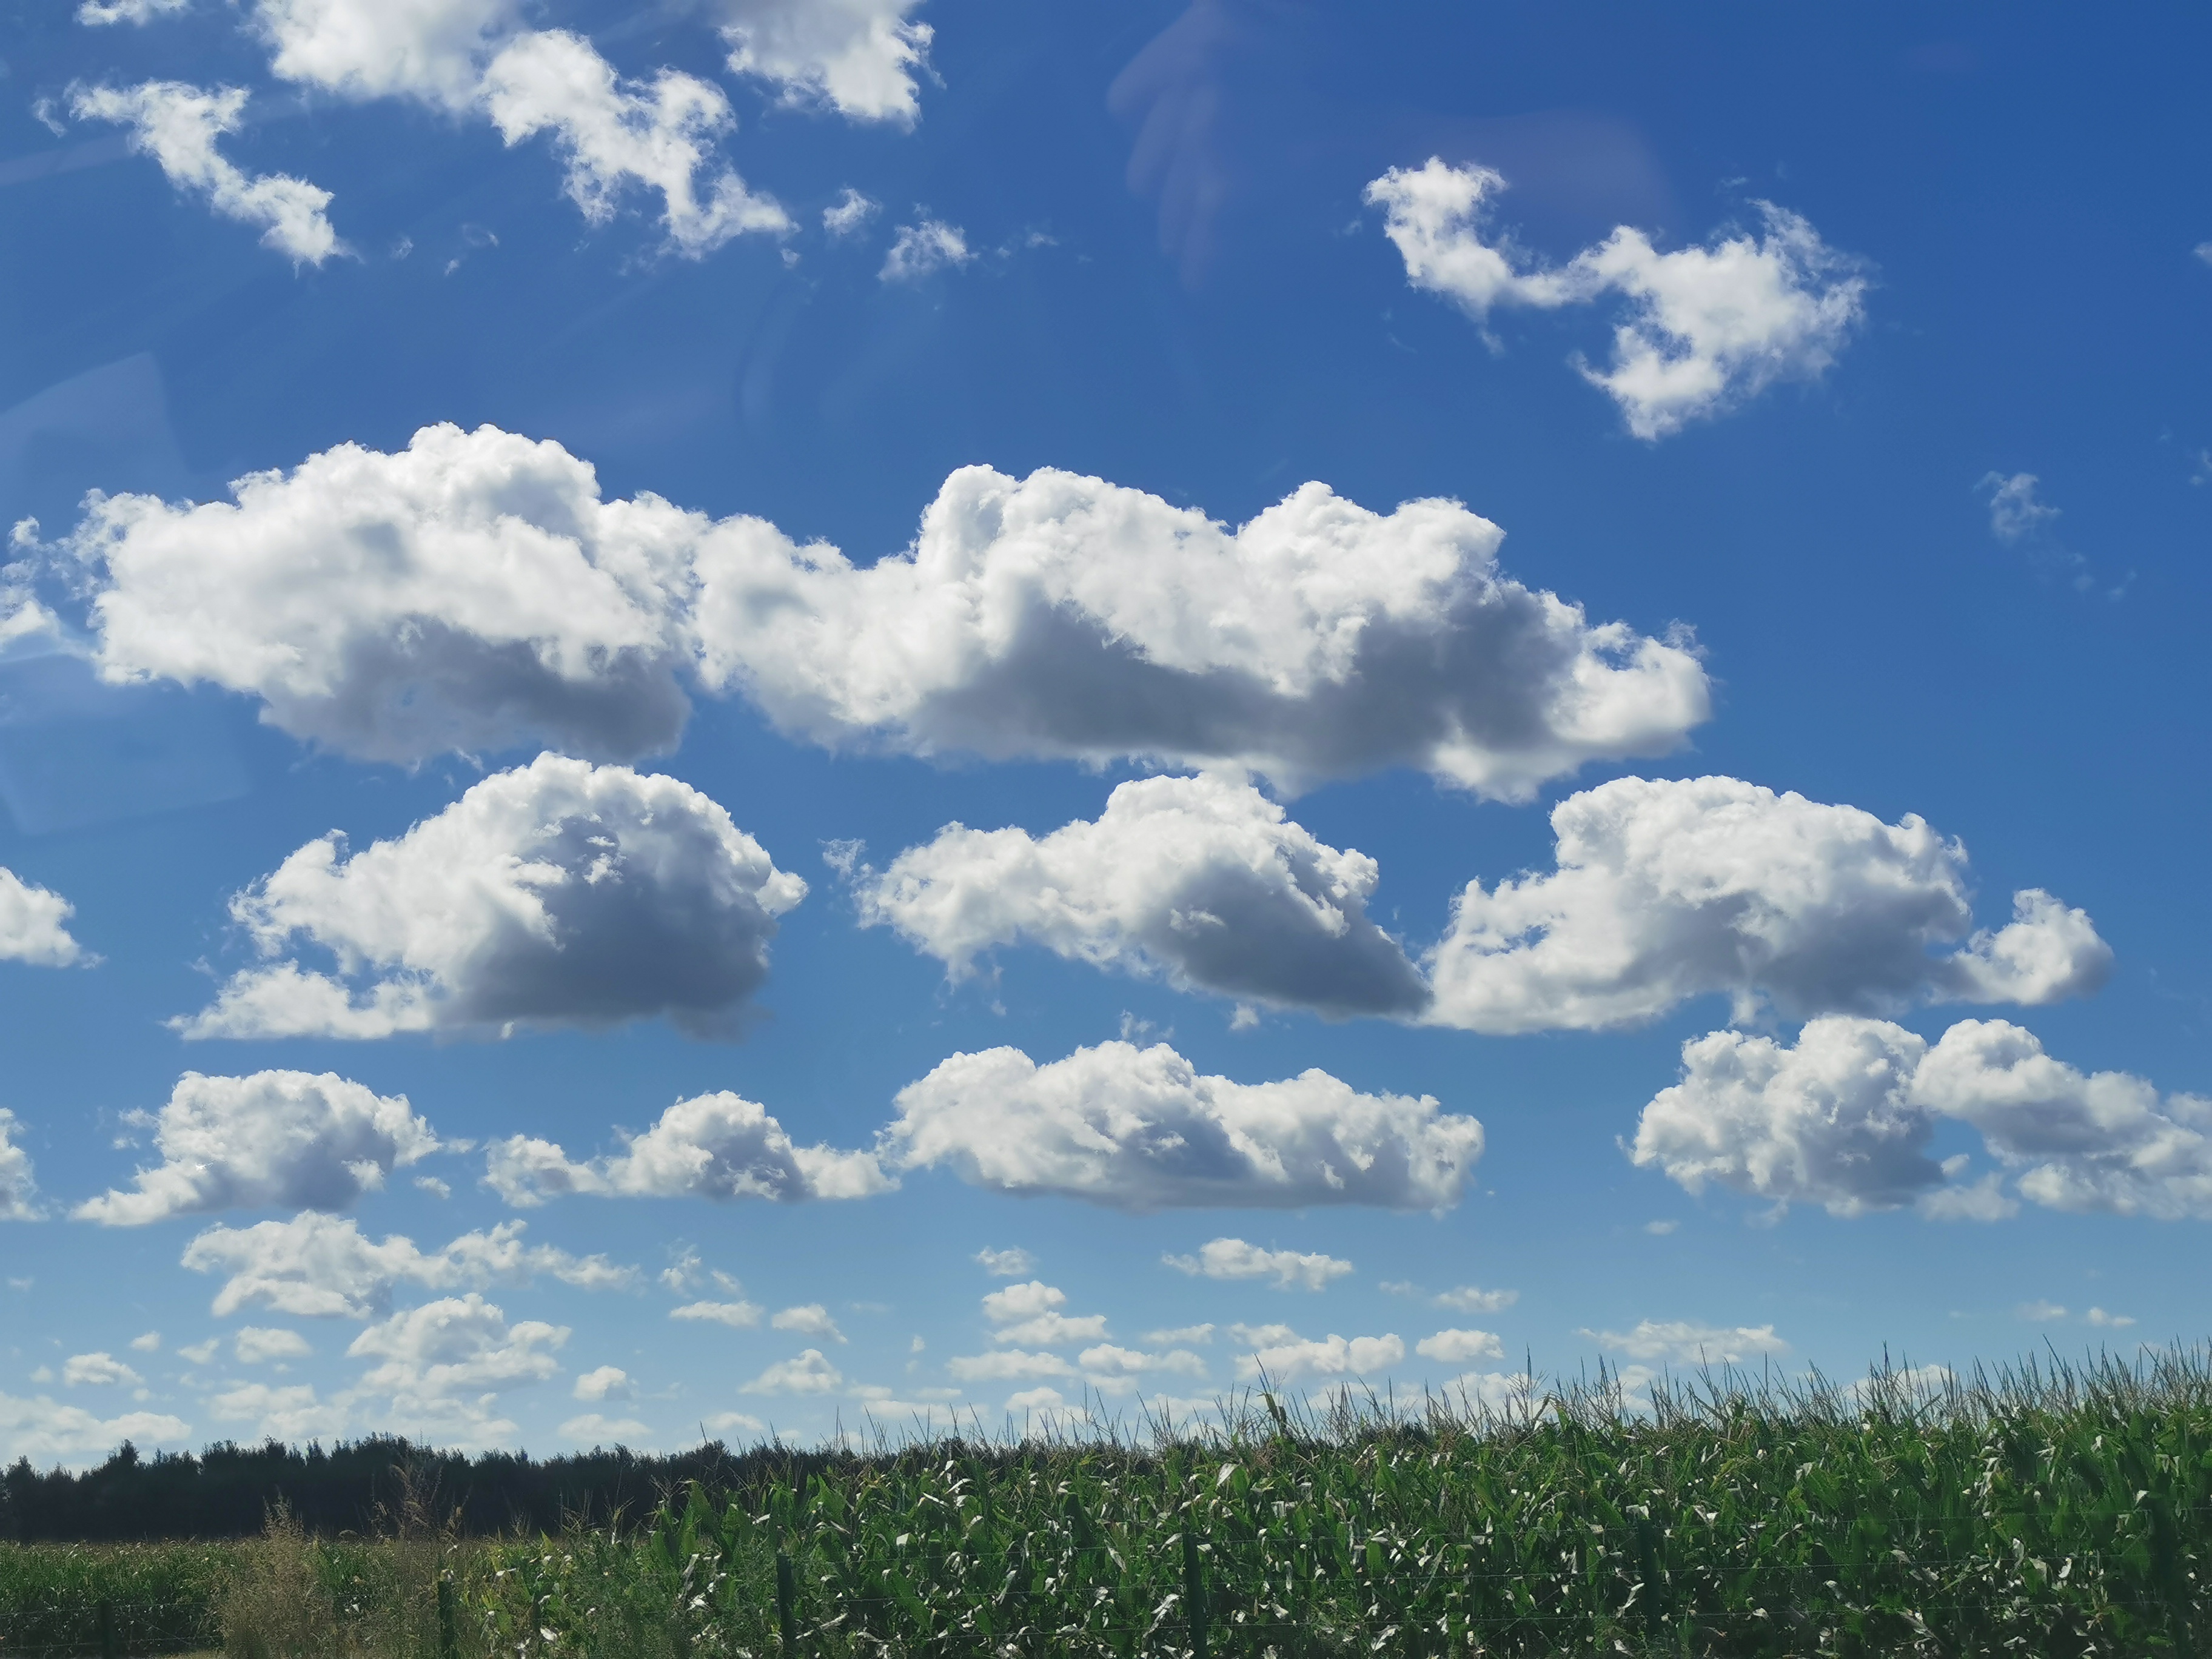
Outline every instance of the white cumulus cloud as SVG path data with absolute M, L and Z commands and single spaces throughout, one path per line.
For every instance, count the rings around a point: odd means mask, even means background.
M 745 233 L 781 234 L 793 228 L 788 215 L 772 198 L 752 192 L 735 171 L 726 167 L 710 173 L 714 143 L 735 124 L 727 99 L 717 87 L 681 71 L 664 68 L 647 83 L 628 82 L 582 37 L 557 29 L 522 34 L 503 47 L 487 66 L 480 91 L 483 106 L 508 145 L 547 132 L 565 164 L 567 192 L 591 224 L 606 223 L 627 190 L 635 185 L 659 193 L 670 246 L 695 258 Z
M 846 1379 L 818 1349 L 808 1348 L 794 1358 L 773 1364 L 754 1378 L 741 1386 L 740 1392 L 753 1394 L 825 1395 L 842 1389 Z
M 485 1182 L 513 1206 L 532 1206 L 563 1194 L 638 1197 L 796 1200 L 863 1198 L 892 1187 L 872 1153 L 841 1152 L 823 1146 L 799 1147 L 764 1108 L 726 1091 L 677 1102 L 645 1133 L 627 1138 L 622 1153 L 583 1163 L 571 1161 L 559 1146 L 539 1138 L 515 1135 L 491 1146 Z
M 946 1373 L 957 1381 L 1029 1381 L 1073 1376 L 1076 1369 L 1062 1358 L 1048 1352 L 1007 1349 L 972 1356 L 957 1356 L 946 1360 Z
M 1687 1364 L 1742 1364 L 1761 1358 L 1789 1352 L 1790 1345 L 1776 1334 L 1773 1326 L 1721 1328 L 1692 1322 L 1642 1320 L 1626 1334 L 1606 1330 L 1582 1332 L 1608 1349 L 1626 1354 L 1632 1359 L 1670 1361 Z
M 1302 1340 L 1279 1328 L 1253 1334 L 1279 1335 L 1279 1340 L 1258 1346 L 1238 1358 L 1237 1366 L 1240 1379 L 1286 1384 L 1316 1377 L 1363 1377 L 1376 1375 L 1403 1361 L 1407 1351 L 1403 1340 L 1395 1334 L 1348 1339 L 1334 1334 L 1318 1340 Z
M 13 1138 L 18 1121 L 11 1111 L 0 1107 L 0 1221 L 30 1221 L 39 1219 L 45 1213 L 38 1202 L 38 1193 L 33 1162 L 28 1154 Z
M 1632 776 L 1570 797 L 1553 811 L 1557 870 L 1468 888 L 1455 901 L 1451 925 L 1430 957 L 1433 1023 L 1487 1032 L 1601 1028 L 1649 1019 L 1696 995 L 1729 994 L 1741 1020 L 1769 1004 L 1786 1014 L 1886 1012 L 1924 1000 L 2047 1002 L 2095 990 L 2109 974 L 2112 955 L 2085 914 L 2033 889 L 2014 896 L 2014 921 L 1997 931 L 1974 931 L 1965 849 L 1910 813 L 1893 826 L 1855 807 L 1823 805 L 1723 776 L 1662 781 Z
M 345 250 L 325 214 L 332 193 L 307 181 L 284 174 L 248 175 L 216 149 L 217 138 L 239 130 L 249 94 L 241 88 L 222 88 L 210 91 L 178 82 L 151 81 L 125 88 L 104 86 L 73 88 L 70 95 L 70 112 L 79 120 L 98 120 L 127 126 L 131 148 L 154 159 L 173 185 L 204 199 L 217 215 L 263 228 L 262 243 L 299 264 L 319 264 Z
M 603 1365 L 577 1376 L 573 1387 L 573 1396 L 580 1401 L 599 1402 L 629 1398 L 632 1391 L 631 1379 L 623 1369 L 611 1365 Z
M 824 1306 L 818 1303 L 794 1306 L 778 1311 L 769 1320 L 771 1328 L 797 1333 L 801 1335 L 844 1343 L 847 1340 Z
M 234 1352 L 239 1363 L 245 1364 L 274 1363 L 309 1357 L 313 1350 L 303 1337 L 290 1329 L 247 1326 L 240 1328 L 234 1338 Z
M 44 1395 L 27 1399 L 0 1393 L 0 1455 L 11 1460 L 25 1456 L 41 1465 L 108 1454 L 126 1438 L 142 1448 L 180 1444 L 190 1436 L 190 1425 L 171 1414 L 141 1411 L 104 1419 L 81 1407 L 60 1404 Z
M 1498 572 L 1499 529 L 1452 501 L 1414 501 L 1382 515 L 1311 483 L 1237 529 L 1142 492 L 1050 469 L 1018 480 L 979 466 L 948 477 L 910 548 L 861 568 L 827 544 L 799 545 L 759 518 L 708 519 L 653 495 L 603 501 L 593 469 L 550 441 L 429 427 L 395 455 L 343 444 L 295 468 L 236 480 L 231 501 L 176 506 L 139 494 L 100 496 L 58 549 L 90 586 L 100 669 L 109 678 L 207 682 L 256 696 L 282 730 L 356 757 L 401 763 L 541 743 L 593 759 L 629 759 L 673 747 L 689 712 L 684 687 L 746 695 L 788 733 L 838 747 L 1251 769 L 1290 787 L 1407 764 L 1485 796 L 1518 800 L 1585 763 L 1668 752 L 1710 714 L 1709 681 L 1688 642 L 1650 639 Z
M 103 1351 L 70 1356 L 63 1365 L 62 1378 L 66 1386 L 137 1386 L 143 1383 L 143 1377 L 131 1367 Z
M 1417 1354 L 1447 1364 L 1462 1364 L 1480 1358 L 1502 1358 L 1504 1352 L 1499 1338 L 1492 1333 L 1473 1329 L 1446 1329 L 1437 1332 L 1414 1344 Z
M 579 1258 L 552 1246 L 524 1243 L 525 1223 L 510 1220 L 488 1231 L 464 1233 L 435 1252 L 423 1252 L 404 1235 L 369 1240 L 353 1220 L 307 1211 L 289 1221 L 265 1221 L 244 1229 L 213 1227 L 193 1237 L 183 1253 L 182 1264 L 193 1271 L 226 1275 L 211 1307 L 220 1318 L 254 1307 L 291 1316 L 371 1319 L 386 1310 L 394 1287 L 404 1282 L 438 1291 L 501 1282 L 521 1284 L 542 1274 L 583 1289 L 620 1288 L 636 1283 L 635 1270 L 610 1264 L 601 1255 Z
M 880 211 L 881 204 L 853 187 L 848 185 L 830 205 L 824 209 L 822 216 L 824 230 L 831 238 L 839 239 L 858 233 Z
M 181 14 L 188 9 L 191 0 L 82 0 L 75 15 L 81 24 L 96 27 L 124 23 L 143 26 L 160 16 Z
M 272 70 L 278 77 L 356 99 L 406 96 L 459 112 L 475 100 L 483 61 L 520 25 L 520 0 L 255 0 L 253 23 L 272 52 Z
M 2018 1196 L 2052 1209 L 2171 1218 L 2212 1217 L 2212 1102 L 2184 1093 L 2162 1097 L 2149 1081 L 2120 1072 L 2087 1074 L 2048 1055 L 2034 1035 L 2004 1020 L 1956 1023 L 1935 1043 L 1887 1022 L 1838 1017 L 1808 1022 L 1793 1048 L 1765 1037 L 1721 1031 L 1685 1044 L 1683 1080 L 1646 1105 L 1632 1156 L 1696 1192 L 1707 1181 L 1780 1203 L 1817 1202 L 1841 1216 L 1915 1202 L 1936 1218 L 1995 1220 L 2015 1212 Z M 1972 1183 L 1954 1181 L 1958 1165 L 1936 1164 L 1924 1150 L 1939 1119 L 1958 1120 L 1977 1129 L 1999 1170 Z
M 253 1382 L 220 1392 L 207 1400 L 208 1411 L 218 1421 L 252 1424 L 248 1435 L 260 1439 L 275 1438 L 295 1443 L 313 1440 L 343 1439 L 351 1425 L 348 1403 L 342 1400 L 323 1401 L 310 1383 L 279 1386 Z
M 882 1137 L 885 1161 L 907 1169 L 945 1165 L 975 1185 L 1012 1194 L 1056 1194 L 1133 1210 L 1210 1206 L 1294 1207 L 1346 1202 L 1407 1209 L 1445 1207 L 1461 1197 L 1483 1148 L 1483 1130 L 1474 1118 L 1443 1114 L 1433 1097 L 1363 1094 L 1316 1068 L 1285 1081 L 1253 1085 L 1200 1074 L 1171 1048 L 1110 1042 L 1041 1066 L 1012 1047 L 952 1056 L 896 1097 L 897 1116 Z
M 18 961 L 35 965 L 66 966 L 92 960 L 67 930 L 65 924 L 75 911 L 72 904 L 59 895 L 22 880 L 12 872 L 0 866 L 0 960 Z
M 1583 377 L 1613 398 L 1634 435 L 1653 441 L 1741 402 L 1779 379 L 1816 377 L 1828 368 L 1863 314 L 1867 282 L 1861 262 L 1831 249 L 1802 216 L 1765 202 L 1755 203 L 1763 233 L 1717 235 L 1710 244 L 1661 253 L 1643 231 L 1624 225 L 1562 266 L 1542 266 L 1488 228 L 1489 207 L 1506 182 L 1498 172 L 1478 166 L 1454 167 L 1434 157 L 1419 168 L 1395 168 L 1367 186 L 1366 201 L 1385 210 L 1385 233 L 1399 250 L 1413 286 L 1453 299 L 1481 324 L 1500 306 L 1553 309 L 1618 295 L 1626 313 L 1614 327 L 1612 360 L 1602 368 L 1577 364 Z
M 774 200 L 752 191 L 718 155 L 717 145 L 735 124 L 726 94 L 707 81 L 665 67 L 644 82 L 624 79 L 586 39 L 567 30 L 522 30 L 519 0 L 258 0 L 254 16 L 278 77 L 357 99 L 408 97 L 453 114 L 487 118 L 508 145 L 547 134 L 565 166 L 567 192 L 592 224 L 605 223 L 633 188 L 658 194 L 669 248 L 696 258 L 744 232 L 781 234 L 793 227 Z
M 404 1097 L 384 1097 L 337 1074 L 266 1070 L 246 1077 L 213 1077 L 186 1072 L 153 1122 L 162 1163 L 137 1174 L 134 1190 L 113 1190 L 77 1206 L 75 1217 L 112 1225 L 144 1224 L 185 1214 L 270 1206 L 326 1211 L 348 1208 L 366 1192 L 380 1189 L 392 1169 L 406 1167 L 442 1149 L 441 1141 Z
M 1243 778 L 1205 774 L 1127 781 L 1113 790 L 1103 816 L 1036 838 L 1019 828 L 983 831 L 951 823 L 929 843 L 902 851 L 883 872 L 860 871 L 854 890 L 863 922 L 890 925 L 908 942 L 943 961 L 956 980 L 973 974 L 976 957 L 996 946 L 1034 942 L 1064 957 L 1140 975 L 1163 974 L 1175 987 L 1337 1015 L 1415 1012 L 1427 1006 L 1429 989 L 1397 943 L 1365 911 L 1380 877 L 1375 860 L 1323 845 Z
M 668 1316 L 672 1320 L 690 1322 L 719 1323 L 732 1328 L 750 1328 L 758 1326 L 763 1310 L 757 1304 L 744 1299 L 731 1301 L 699 1300 L 672 1309 Z
M 961 267 L 975 259 L 960 228 L 926 216 L 916 223 L 898 227 L 878 276 L 884 283 L 913 282 L 939 270 Z
M 1267 1249 L 1237 1238 L 1224 1237 L 1207 1242 L 1194 1255 L 1163 1255 L 1164 1264 L 1190 1275 L 1227 1280 L 1272 1279 L 1279 1288 L 1320 1291 L 1333 1280 L 1352 1273 L 1353 1263 L 1323 1254 Z
M 537 1321 L 508 1322 L 501 1308 L 472 1291 L 464 1297 L 439 1298 L 362 1329 L 348 1348 L 349 1357 L 373 1362 L 362 1375 L 353 1394 L 385 1396 L 386 1420 L 401 1431 L 447 1437 L 465 1443 L 495 1443 L 512 1437 L 515 1425 L 493 1415 L 494 1396 L 550 1380 L 561 1369 L 555 1355 L 570 1336 L 569 1328 Z
M 919 115 L 918 73 L 925 71 L 933 30 L 912 17 L 921 0 L 714 0 L 714 11 L 729 47 L 732 72 L 759 77 L 777 88 L 783 102 L 797 106 L 823 106 L 852 120 L 911 125 Z
M 988 1275 L 998 1278 L 1018 1278 L 1033 1272 L 1036 1266 L 1036 1257 L 1027 1249 L 1018 1247 L 1000 1249 L 986 1247 L 977 1252 L 974 1259 L 981 1266 Z
M 1025 1347 L 1048 1347 L 1102 1340 L 1108 1334 L 1105 1317 L 1099 1315 L 1070 1316 L 1059 1311 L 1066 1305 L 1066 1294 L 1057 1287 L 1032 1280 L 991 1292 L 981 1298 L 982 1311 L 994 1327 L 990 1340 L 994 1343 Z
M 395 1032 L 529 1024 L 597 1026 L 663 1013 L 698 1035 L 739 1030 L 746 999 L 764 981 L 777 918 L 805 896 L 805 881 L 781 870 L 720 805 L 681 781 L 550 755 L 475 785 L 457 803 L 398 838 L 349 855 L 337 834 L 307 844 L 231 904 L 266 957 L 306 942 L 337 956 L 338 975 L 306 969 L 291 958 L 234 975 L 207 1010 L 178 1024 L 188 1036 L 385 1036 Z

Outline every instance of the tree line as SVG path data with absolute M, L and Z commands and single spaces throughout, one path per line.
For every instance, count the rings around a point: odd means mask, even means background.
M 648 1514 L 664 1499 L 696 1482 L 713 1492 L 729 1492 L 826 1463 L 826 1455 L 767 1445 L 733 1454 L 717 1441 L 665 1456 L 614 1448 L 541 1459 L 501 1450 L 468 1454 L 421 1446 L 400 1437 L 371 1437 L 331 1446 L 218 1443 L 199 1452 L 143 1455 L 127 1441 L 102 1464 L 82 1471 L 37 1469 L 24 1457 L 0 1474 L 0 1541 L 24 1543 L 222 1540 L 256 1535 L 280 1500 L 307 1529 L 319 1535 L 370 1534 L 427 1526 L 477 1538 L 521 1532 L 551 1533 L 573 1522 L 598 1526 Z

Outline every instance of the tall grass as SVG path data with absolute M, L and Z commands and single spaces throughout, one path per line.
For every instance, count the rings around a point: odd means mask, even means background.
M 1959 1383 L 1887 1372 L 1852 1389 L 1701 1377 L 1631 1405 L 1611 1380 L 1505 1403 L 1336 1398 L 1310 1410 L 1261 1393 L 1204 1433 L 1146 1421 L 1021 1438 L 873 1443 L 790 1458 L 738 1492 L 690 1489 L 629 1523 L 531 1537 L 464 1540 L 425 1514 L 386 1525 L 378 1540 L 312 1539 L 281 1514 L 218 1572 L 221 1634 L 236 1659 L 386 1656 L 392 1659 L 715 1659 L 750 1656 L 1428 1655 L 2197 1655 L 2212 1649 L 2212 1365 L 2202 1352 L 2120 1364 L 2035 1366 Z M 73 1553 L 0 1554 L 0 1650 L 95 1653 L 81 1623 L 19 1619 L 34 1563 Z M 113 1563 L 119 1598 L 131 1553 L 73 1553 Z

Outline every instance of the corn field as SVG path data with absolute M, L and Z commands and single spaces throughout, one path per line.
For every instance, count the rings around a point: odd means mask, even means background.
M 1850 1389 L 1713 1382 L 1658 1389 L 1631 1412 L 1612 1385 L 1533 1396 L 1500 1412 L 1430 1400 L 1412 1409 L 1341 1396 L 1307 1411 L 1260 1395 L 1214 1431 L 878 1445 L 803 1459 L 741 1491 L 688 1490 L 628 1524 L 528 1537 L 462 1539 L 423 1511 L 392 1518 L 377 1537 L 314 1539 L 279 1510 L 263 1538 L 227 1547 L 21 1547 L 0 1556 L 0 1653 L 89 1658 L 221 1648 L 240 1659 L 720 1659 L 720 1656 L 1325 1656 L 2212 1655 L 2212 1370 L 2203 1353 L 2038 1369 L 1930 1389 L 1900 1373 Z

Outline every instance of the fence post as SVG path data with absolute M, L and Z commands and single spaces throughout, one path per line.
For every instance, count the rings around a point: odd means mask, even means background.
M 111 1599 L 102 1596 L 96 1604 L 96 1629 L 100 1659 L 119 1659 L 120 1650 L 117 1638 L 113 1605 Z
M 792 1659 L 798 1652 L 797 1624 L 795 1608 L 795 1585 L 793 1568 L 787 1553 L 779 1547 L 775 1555 L 777 1611 L 783 1651 L 787 1659 Z
M 1194 1516 L 1187 1516 L 1182 1535 L 1182 1542 L 1185 1601 L 1193 1659 L 1207 1659 L 1206 1596 Z

